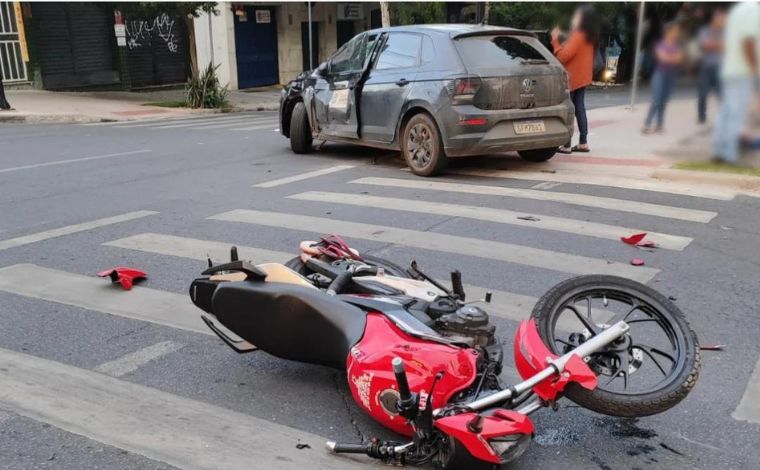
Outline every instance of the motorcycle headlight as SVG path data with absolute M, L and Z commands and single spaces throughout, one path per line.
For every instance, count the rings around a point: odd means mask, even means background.
M 527 434 L 516 434 L 490 439 L 488 442 L 492 449 L 500 456 L 502 465 L 514 460 L 521 456 L 525 451 L 530 443 L 531 435 Z

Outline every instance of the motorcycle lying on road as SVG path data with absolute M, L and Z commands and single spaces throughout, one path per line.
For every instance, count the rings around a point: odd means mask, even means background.
M 492 469 L 517 459 L 526 449 L 535 431 L 529 415 L 544 407 L 555 408 L 563 395 L 586 409 L 612 416 L 641 417 L 666 411 L 684 399 L 696 383 L 700 364 L 698 341 L 679 309 L 667 298 L 649 287 L 621 277 L 592 275 L 573 278 L 556 285 L 538 300 L 529 319 L 521 320 L 513 341 L 513 359 L 522 381 L 508 386 L 502 382 L 503 346 L 485 310 L 466 300 L 460 273 L 454 270 L 450 289 L 426 274 L 413 262 L 408 271 L 384 259 L 362 255 L 332 235 L 317 242 L 302 242 L 300 255 L 286 264 L 271 263 L 256 265 L 239 259 L 233 246 L 231 262 L 210 267 L 190 285 L 191 300 L 204 311 L 202 319 L 225 343 L 239 353 L 261 350 L 281 358 L 346 370 L 348 385 L 357 405 L 382 425 L 409 439 L 405 442 L 373 440 L 361 443 L 326 443 L 330 452 L 362 454 L 393 464 L 432 464 L 441 469 Z

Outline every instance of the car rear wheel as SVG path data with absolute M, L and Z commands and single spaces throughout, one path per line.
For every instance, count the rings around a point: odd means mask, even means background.
M 446 168 L 446 160 L 440 135 L 437 126 L 431 117 L 423 112 L 411 117 L 404 127 L 401 139 L 401 150 L 407 164 L 414 174 L 422 176 L 432 176 L 438 174 Z
M 557 147 L 551 147 L 553 148 L 536 149 L 520 151 L 518 153 L 522 159 L 531 162 L 542 162 L 546 161 L 550 159 L 557 153 L 558 149 Z
M 305 106 L 303 102 L 297 102 L 294 107 L 291 114 L 290 129 L 290 137 L 291 149 L 298 154 L 303 154 L 311 152 L 312 148 L 312 135 Z

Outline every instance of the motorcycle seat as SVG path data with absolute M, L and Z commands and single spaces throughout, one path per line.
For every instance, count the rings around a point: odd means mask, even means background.
M 221 282 L 212 294 L 211 311 L 222 325 L 267 353 L 281 358 L 324 365 L 344 369 L 350 349 L 362 338 L 366 324 L 366 314 L 361 308 L 354 306 L 311 286 L 302 285 L 298 283 L 270 282 L 267 277 L 267 282 Z

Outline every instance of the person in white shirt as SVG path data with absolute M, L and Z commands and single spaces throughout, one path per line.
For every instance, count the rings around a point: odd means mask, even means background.
M 721 68 L 722 94 L 721 108 L 713 135 L 713 161 L 734 164 L 739 163 L 740 153 L 740 138 L 744 128 L 758 83 L 758 65 L 760 61 L 760 4 L 756 1 L 738 3 L 730 9 L 726 24 L 724 42 L 724 56 Z

